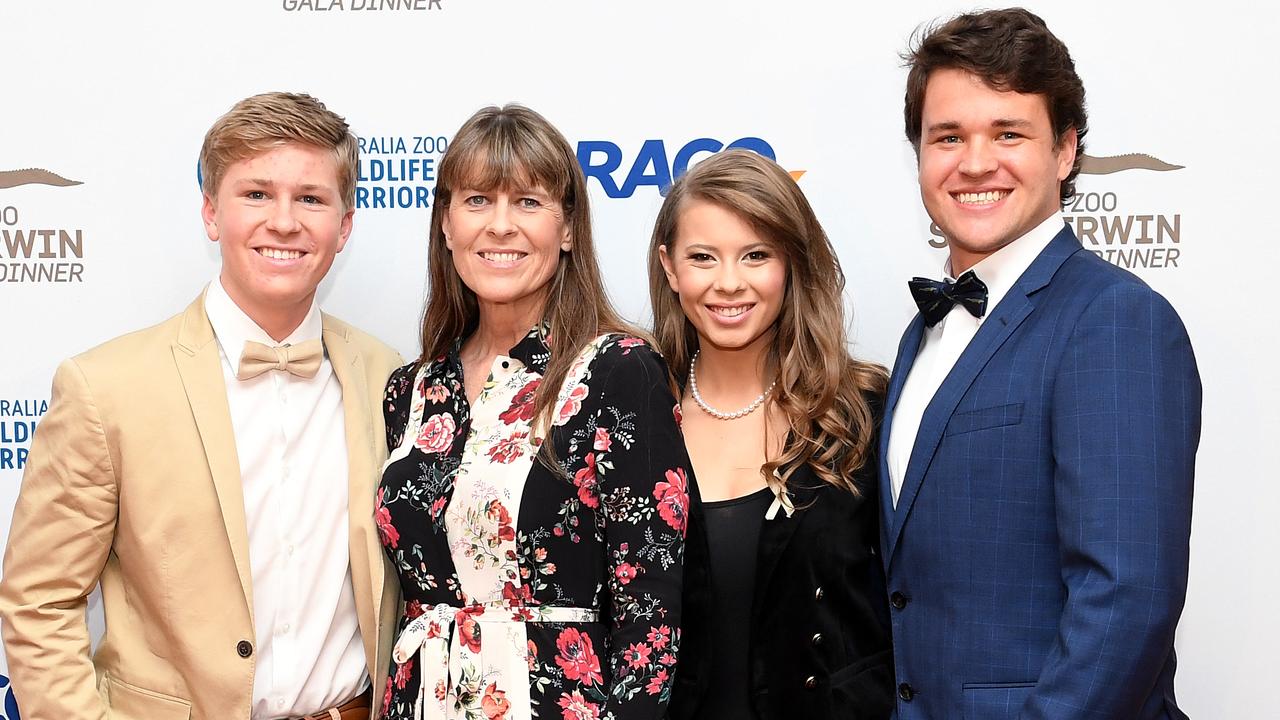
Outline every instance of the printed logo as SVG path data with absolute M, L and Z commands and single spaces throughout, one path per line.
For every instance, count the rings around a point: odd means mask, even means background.
M 48 411 L 48 399 L 0 399 L 0 470 L 23 470 L 29 455 L 29 447 L 39 420 Z
M 282 0 L 282 10 L 290 12 L 366 11 L 379 12 L 410 12 L 442 9 L 442 0 Z
M 1178 268 L 1183 259 L 1182 217 L 1180 213 L 1163 212 L 1134 207 L 1123 201 L 1121 192 L 1108 189 L 1103 191 L 1078 192 L 1063 208 L 1065 219 L 1085 248 L 1107 261 L 1123 268 L 1135 270 Z M 1145 170 L 1167 172 L 1184 169 L 1183 165 L 1176 165 L 1147 154 L 1130 153 L 1120 155 L 1099 157 L 1084 155 L 1081 162 L 1081 175 L 1112 175 L 1131 170 Z M 935 248 L 946 248 L 946 241 L 939 227 L 931 222 L 929 244 Z M 1097 182 L 1122 187 L 1134 178 L 1123 177 L 1109 178 Z
M 661 196 L 665 196 L 672 182 L 686 172 L 696 156 L 703 154 L 714 154 L 726 149 L 739 148 L 750 150 L 776 161 L 776 153 L 770 143 L 758 137 L 744 137 L 727 143 L 711 138 L 698 138 L 683 144 L 673 154 L 669 154 L 665 142 L 660 139 L 645 140 L 630 163 L 620 146 L 613 142 L 604 140 L 584 140 L 577 144 L 577 158 L 588 181 L 596 180 L 609 198 L 631 198 L 639 187 L 654 186 Z M 789 171 L 793 178 L 798 180 L 806 171 Z M 625 174 L 619 172 L 625 167 Z
M 16 700 L 9 678 L 4 675 L 0 675 L 0 694 L 3 698 L 2 704 L 0 704 L 0 720 L 20 720 L 20 716 Z
M 20 170 L 0 171 L 0 189 L 5 189 L 32 184 L 40 184 L 58 187 L 65 187 L 81 185 L 81 182 L 67 179 L 57 174 L 41 168 L 29 168 Z
M 1184 166 L 1171 164 L 1150 155 L 1139 153 L 1132 153 L 1116 156 L 1096 157 L 1085 154 L 1081 158 L 1080 175 L 1105 175 L 1128 170 L 1139 169 L 1158 171 L 1170 171 L 1183 169 Z
M 35 227 L 22 223 L 17 205 L 0 205 L 0 283 L 58 283 L 83 282 L 84 264 L 78 261 L 84 258 L 84 231 L 78 228 L 52 227 Z M 43 185 L 63 188 L 82 185 L 81 181 L 71 180 L 41 167 L 0 172 L 0 189 L 11 189 L 29 185 Z
M 440 157 L 448 147 L 448 137 L 441 135 L 386 135 L 359 138 L 360 155 L 358 181 L 356 192 L 356 209 L 391 209 L 430 208 L 434 191 L 437 167 Z

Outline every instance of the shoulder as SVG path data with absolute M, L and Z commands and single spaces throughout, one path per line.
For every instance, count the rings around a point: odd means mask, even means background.
M 132 369 L 147 372 L 154 372 L 154 364 L 161 363 L 171 366 L 173 347 L 181 327 L 185 313 L 179 313 L 155 325 L 124 334 L 102 343 L 74 356 L 70 361 L 80 368 L 88 378 L 103 373 L 114 373 Z
M 648 383 L 656 381 L 666 382 L 667 368 L 664 360 L 657 350 L 644 339 L 621 333 L 601 335 L 590 342 L 594 349 L 590 354 L 590 370 L 593 375 L 622 379 L 629 382 Z
M 371 368 L 384 368 L 384 375 L 403 363 L 403 359 L 397 351 L 370 334 L 341 319 L 326 313 L 322 313 L 324 332 L 334 334 L 346 340 L 350 345 L 358 350 Z

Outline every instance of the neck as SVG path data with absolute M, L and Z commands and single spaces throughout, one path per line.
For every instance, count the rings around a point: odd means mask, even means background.
M 770 370 L 767 350 L 773 339 L 774 331 L 770 331 L 746 346 L 739 348 L 721 348 L 700 337 L 700 348 L 696 364 L 697 380 L 700 392 L 705 400 L 713 405 L 712 398 L 728 407 L 740 401 L 749 402 L 759 395 L 768 384 L 764 379 Z
M 481 302 L 479 309 L 479 320 L 476 330 L 465 343 L 467 353 L 473 357 L 491 357 L 505 353 L 515 346 L 542 317 L 543 309 L 540 305 L 520 307 L 513 304 L 494 304 Z
M 228 296 L 237 307 L 277 343 L 283 342 L 288 337 L 302 324 L 310 310 L 315 293 L 307 297 L 305 301 L 295 304 L 272 304 L 266 307 L 257 307 L 245 302 L 238 297 L 235 288 L 223 281 L 222 285 Z

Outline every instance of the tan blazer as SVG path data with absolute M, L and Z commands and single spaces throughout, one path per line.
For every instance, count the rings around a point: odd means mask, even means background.
M 240 474 L 217 344 L 200 295 L 184 312 L 157 326 L 120 337 L 61 364 L 54 378 L 51 404 L 36 433 L 13 518 L 0 586 L 0 622 L 13 685 L 26 720 L 153 720 L 249 718 L 255 663 L 249 552 Z M 386 454 L 381 399 L 386 378 L 402 362 L 393 349 L 327 314 L 323 316 L 323 341 L 342 390 L 350 471 L 350 558 L 358 617 L 373 688 L 375 713 L 381 704 L 400 589 L 382 551 L 373 520 L 375 489 Z M 101 580 L 107 631 L 92 661 L 85 615 L 88 595 Z

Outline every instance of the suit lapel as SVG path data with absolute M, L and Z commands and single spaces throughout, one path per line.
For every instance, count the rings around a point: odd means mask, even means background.
M 173 350 L 175 361 L 205 452 L 206 459 L 217 494 L 227 535 L 247 606 L 252 614 L 253 603 L 249 546 L 246 524 L 241 476 L 218 345 L 204 307 L 204 293 L 186 309 Z
M 763 519 L 759 537 L 752 605 L 752 627 L 758 627 L 758 618 L 764 607 L 765 597 L 784 552 L 800 524 L 805 510 L 813 502 L 816 492 L 807 486 L 816 481 L 809 468 L 805 466 L 796 470 L 788 482 L 788 489 L 795 511 L 789 518 L 784 510 L 779 510 L 773 519 Z
M 374 467 L 375 450 L 374 423 L 371 417 L 364 359 L 358 349 L 350 340 L 348 331 L 327 315 L 322 314 L 324 346 L 337 380 L 341 386 L 348 462 L 348 510 L 350 562 L 359 624 L 371 673 L 378 666 L 382 649 L 377 648 L 379 607 L 384 579 L 380 545 L 373 533 L 372 519 L 374 511 L 374 479 L 378 477 L 378 468 Z
M 892 489 L 892 480 L 888 464 L 888 447 L 894 412 L 906 381 L 920 348 L 925 328 L 923 318 L 918 312 L 903 336 L 894 365 L 887 393 L 884 416 L 878 438 L 878 456 L 881 511 L 881 540 L 885 561 L 890 556 L 892 548 L 889 542 L 889 533 L 894 517 L 894 507 Z
M 1064 227 L 1037 257 L 985 320 L 937 391 L 925 410 L 909 461 L 896 509 L 891 512 L 891 523 L 887 523 L 886 565 L 892 563 L 893 553 L 912 505 L 932 462 L 945 428 L 959 403 L 990 359 L 1035 309 L 1034 294 L 1046 286 L 1068 257 L 1082 248 L 1069 227 Z M 900 382 L 905 381 L 905 369 Z

